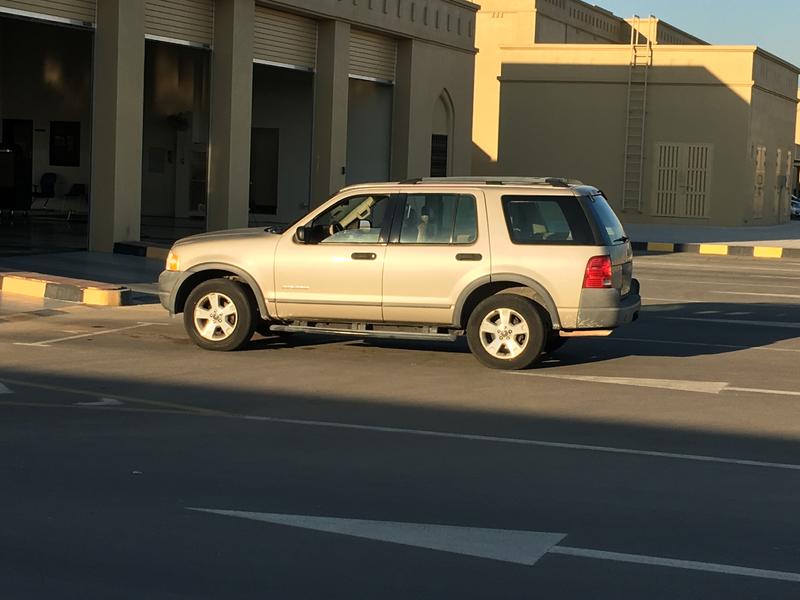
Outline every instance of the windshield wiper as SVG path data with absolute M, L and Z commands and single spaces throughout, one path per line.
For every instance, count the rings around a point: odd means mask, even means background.
M 613 241 L 612 243 L 625 243 L 631 240 L 630 239 L 630 238 L 626 236 L 623 236 Z

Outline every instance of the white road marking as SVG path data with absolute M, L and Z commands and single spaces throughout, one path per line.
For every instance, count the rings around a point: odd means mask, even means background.
M 281 525 L 397 544 L 506 562 L 532 566 L 554 545 L 564 539 L 566 534 L 425 524 L 298 515 L 221 510 L 187 507 L 188 510 L 241 518 Z
M 741 282 L 724 282 L 709 280 L 687 280 L 680 278 L 665 278 L 643 277 L 638 277 L 641 283 L 654 282 L 659 282 L 675 284 L 677 283 L 686 284 L 714 285 L 723 286 L 733 286 L 741 288 L 744 285 L 752 285 L 760 288 L 797 289 L 798 285 L 777 285 L 762 283 L 757 283 L 749 284 Z M 765 276 L 771 278 L 773 276 Z
M 800 574 L 730 565 L 604 551 L 600 550 L 558 546 L 567 534 L 415 523 L 254 512 L 185 507 L 189 510 L 286 526 L 402 545 L 529 566 L 534 566 L 546 553 L 621 562 L 791 582 L 800 582 Z
M 776 463 L 745 459 L 728 458 L 667 452 L 559 442 L 475 434 L 456 433 L 439 431 L 402 428 L 396 427 L 358 424 L 328 421 L 321 421 L 254 415 L 226 415 L 233 418 L 280 424 L 393 434 L 445 439 L 449 439 L 524 446 L 550 448 L 638 456 L 642 456 L 717 464 L 721 464 L 763 468 L 773 468 L 800 472 L 800 464 Z
M 19 342 L 13 344 L 15 345 L 41 347 L 49 347 L 50 345 L 66 341 L 103 335 L 150 326 L 159 326 L 166 325 L 163 323 L 153 323 L 141 322 L 135 325 L 109 330 L 100 330 L 88 333 L 53 339 L 32 343 L 23 343 Z
M 693 304 L 708 303 L 708 301 L 698 300 L 682 299 L 666 298 L 646 297 L 641 298 L 643 301 L 652 302 L 677 303 L 675 304 Z
M 228 413 L 211 409 L 196 408 L 165 402 L 147 400 L 116 395 L 115 398 L 127 402 L 153 405 L 162 408 L 173 408 L 178 410 L 176 414 L 196 416 L 236 419 L 277 424 L 354 431 L 359 431 L 455 440 L 581 451 L 648 457 L 673 460 L 681 460 L 705 463 L 776 469 L 800 472 L 800 464 L 781 463 L 742 459 L 635 449 L 507 437 L 382 426 L 329 421 L 323 421 Z M 26 382 L 4 378 L 6 382 L 37 388 L 86 395 L 97 396 L 96 392 L 71 388 Z M 49 405 L 54 408 L 64 408 L 65 405 Z M 87 407 L 75 407 L 81 409 Z
M 656 557 L 648 556 L 569 547 L 555 546 L 548 551 L 548 553 L 595 559 L 681 569 L 717 573 L 727 575 L 741 576 L 782 581 L 800 582 L 800 573 L 759 569 L 730 565 Z
M 550 378 L 555 379 L 594 383 L 663 389 L 717 395 L 728 387 L 728 382 L 715 382 L 659 379 L 616 377 L 594 376 L 544 374 L 529 372 L 511 372 L 511 374 L 518 375 Z
M 746 296 L 763 297 L 786 298 L 796 299 L 800 299 L 800 295 L 794 294 L 783 294 L 765 293 L 745 292 L 723 291 L 711 290 L 706 293 L 732 295 Z
M 10 394 L 14 393 L 11 389 L 4 385 L 5 384 L 0 383 L 0 394 Z
M 732 324 L 750 326 L 755 326 L 779 328 L 800 329 L 800 322 L 747 320 L 739 319 L 726 319 L 712 318 L 708 319 L 704 318 L 664 316 L 654 316 L 654 318 L 663 319 L 697 322 L 715 323 L 722 324 Z
M 729 392 L 742 392 L 769 395 L 779 395 L 800 397 L 800 391 L 765 389 L 730 386 L 722 391 Z
M 750 350 L 778 352 L 800 353 L 800 349 L 788 348 L 778 348 L 757 346 L 735 345 L 711 343 L 692 342 L 652 339 L 612 337 L 605 338 L 605 341 L 630 342 L 659 344 L 666 345 L 678 345 L 703 347 L 738 350 Z
M 512 375 L 520 375 L 549 378 L 582 382 L 652 388 L 718 395 L 724 392 L 743 392 L 767 395 L 800 396 L 800 391 L 737 387 L 725 382 L 717 382 L 636 378 L 618 377 L 544 374 L 528 372 L 511 372 Z
M 81 406 L 97 407 L 110 406 L 119 406 L 123 405 L 123 402 L 114 398 L 103 398 L 96 401 L 78 402 L 74 405 Z

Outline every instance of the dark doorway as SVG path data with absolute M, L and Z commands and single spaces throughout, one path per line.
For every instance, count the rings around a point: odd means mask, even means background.
M 431 162 L 430 175 L 433 177 L 446 177 L 448 164 L 448 136 L 440 134 L 433 134 L 431 144 Z
M 349 84 L 347 135 L 346 181 L 347 185 L 366 182 L 383 182 L 389 179 L 391 156 L 391 146 L 392 106 L 394 89 L 392 85 L 351 78 Z
M 26 210 L 30 208 L 33 186 L 32 174 L 33 170 L 33 121 L 24 119 L 2 119 L 2 143 L 5 148 L 12 149 L 15 155 L 14 192 L 15 201 L 13 208 L 17 210 Z
M 250 191 L 250 199 L 249 204 L 251 213 L 257 213 L 269 215 L 276 215 L 278 200 L 279 146 L 279 129 L 254 127 L 251 136 Z

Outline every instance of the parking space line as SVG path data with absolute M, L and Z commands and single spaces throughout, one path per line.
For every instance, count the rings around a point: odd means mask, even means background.
M 272 417 L 255 415 L 230 415 L 233 417 L 248 420 L 282 424 L 395 434 L 445 439 L 453 439 L 513 445 L 584 451 L 689 461 L 695 462 L 764 468 L 779 469 L 800 472 L 800 464 L 780 463 L 679 453 L 569 443 L 476 434 L 467 434 L 384 426 L 364 425 L 348 423 Z
M 604 339 L 607 341 L 612 341 L 631 343 L 648 343 L 666 345 L 676 345 L 702 347 L 717 348 L 735 350 L 753 350 L 777 352 L 800 353 L 800 349 L 788 348 L 776 348 L 760 346 L 753 346 L 711 343 L 705 342 L 692 342 L 656 339 L 630 338 L 616 337 L 612 336 Z
M 128 402 L 149 405 L 162 408 L 175 409 L 185 413 L 191 413 L 204 415 L 221 416 L 228 416 L 231 414 L 225 412 L 212 409 L 199 408 L 170 402 L 157 401 L 88 390 L 45 384 L 35 383 L 0 377 L 0 381 L 16 386 L 29 387 L 51 391 L 85 396 L 89 396 L 96 399 L 116 400 L 123 402 Z M 98 408 L 96 407 L 82 406 L 81 408 Z
M 670 320 L 724 324 L 730 324 L 750 326 L 771 327 L 777 328 L 800 329 L 800 322 L 759 321 L 755 320 L 731 319 L 706 318 L 686 317 L 660 316 L 654 315 L 651 318 Z
M 152 326 L 163 326 L 167 324 L 163 323 L 157 323 L 141 322 L 135 325 L 109 330 L 105 330 L 76 335 L 30 343 L 15 342 L 14 345 L 37 347 L 48 347 L 54 344 L 66 341 L 103 335 L 125 331 L 140 328 Z
M 171 403 L 93 392 L 43 384 L 36 384 L 3 378 L 6 383 L 91 396 L 102 397 L 172 409 L 163 411 L 192 416 L 224 418 L 277 424 L 351 431 L 360 431 L 430 438 L 448 439 L 510 445 L 636 456 L 714 464 L 775 469 L 800 472 L 800 464 L 783 463 L 649 450 L 571 443 L 478 434 L 474 434 L 339 422 L 240 414 L 185 406 Z M 0 402 L 0 406 L 5 405 L 36 407 L 66 408 L 86 410 L 149 412 L 145 409 L 105 406 L 56 405 L 14 402 Z
M 740 288 L 744 285 L 751 285 L 755 287 L 762 288 L 790 289 L 794 290 L 798 290 L 798 285 L 779 285 L 759 283 L 745 284 L 741 282 L 729 282 L 715 281 L 710 279 L 702 281 L 700 280 L 687 280 L 680 278 L 646 277 L 639 276 L 639 281 L 643 283 L 654 282 L 676 284 L 674 283 L 687 284 L 696 284 L 722 286 L 731 286 Z
M 793 582 L 800 582 L 800 573 L 795 573 L 751 568 L 739 566 L 639 555 L 581 548 L 558 546 L 553 546 L 547 553 L 577 557 L 629 563 L 715 573 Z
M 716 290 L 709 290 L 708 293 L 716 294 L 733 295 L 747 296 L 768 297 L 783 298 L 800 299 L 800 295 L 792 294 L 759 293 L 751 292 L 720 291 Z

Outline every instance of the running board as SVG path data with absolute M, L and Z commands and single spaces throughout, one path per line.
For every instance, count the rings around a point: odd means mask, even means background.
M 271 325 L 270 330 L 275 331 L 297 333 L 302 333 L 323 334 L 361 338 L 371 338 L 405 340 L 417 340 L 421 341 L 432 340 L 453 342 L 457 340 L 459 336 L 453 333 L 432 333 L 397 331 L 350 329 L 351 328 L 343 329 L 323 327 L 286 325 Z
M 607 337 L 613 333 L 613 330 L 576 330 L 570 331 L 560 330 L 559 335 L 563 338 L 592 337 Z

